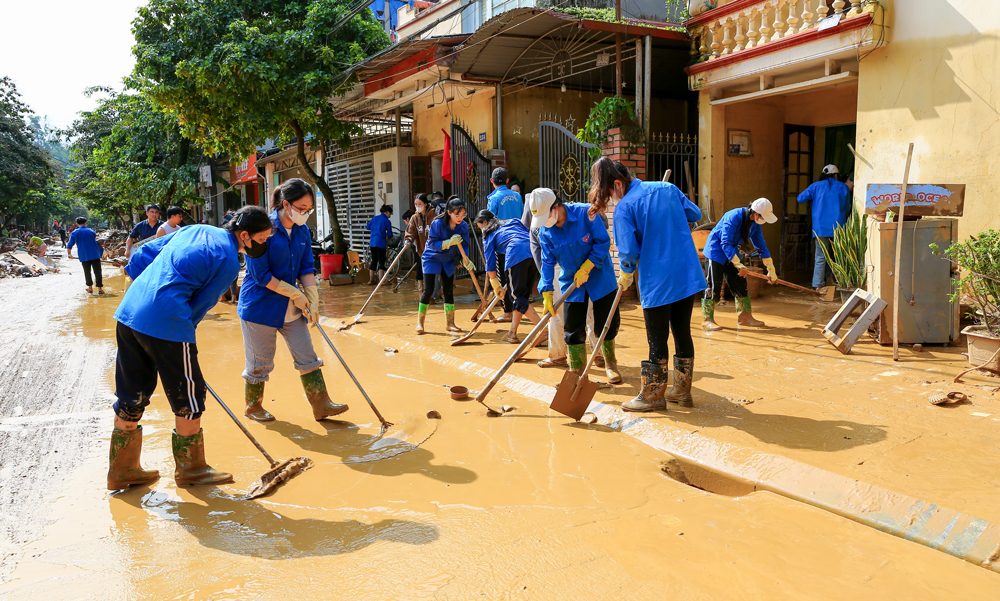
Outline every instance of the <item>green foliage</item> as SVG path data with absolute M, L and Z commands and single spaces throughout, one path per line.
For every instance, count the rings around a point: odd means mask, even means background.
M 26 120 L 31 116 L 31 110 L 22 100 L 14 82 L 7 76 L 0 79 L 0 223 L 6 225 L 19 215 L 33 215 L 45 213 L 48 207 L 59 208 L 53 196 L 53 181 L 56 175 L 45 150 L 34 143 L 34 132 Z
M 566 6 L 554 1 L 540 2 L 536 5 L 540 8 L 549 8 L 555 11 L 586 20 L 616 23 L 632 23 L 646 27 L 652 27 L 658 29 L 686 32 L 686 28 L 666 26 L 657 27 L 649 22 L 626 18 L 615 19 L 615 8 L 597 8 L 581 6 Z M 667 21 L 673 23 L 683 23 L 688 17 L 686 0 L 665 0 Z
M 623 125 L 625 115 L 634 123 L 635 117 L 634 104 L 622 96 L 609 96 L 596 103 L 592 109 L 588 118 L 583 127 L 578 130 L 577 137 L 584 142 L 597 145 L 599 147 L 590 149 L 591 156 L 595 158 L 600 156 L 600 146 L 606 141 L 608 129 Z
M 845 289 L 863 288 L 867 272 L 865 258 L 867 247 L 867 234 L 868 230 L 867 217 L 853 208 L 852 213 L 845 224 L 835 228 L 832 243 L 832 257 L 829 249 L 821 245 L 824 254 L 834 276 L 838 287 Z
M 970 297 L 979 311 L 973 316 L 981 325 L 985 325 L 992 336 L 1000 336 L 1000 232 L 991 229 L 980 233 L 978 237 L 972 236 L 967 241 L 953 243 L 944 251 L 944 255 L 962 269 L 962 278 L 957 282 L 956 291 L 950 295 L 952 302 L 958 302 L 960 296 L 964 293 Z M 931 244 L 930 248 L 937 256 L 941 252 L 938 244 Z

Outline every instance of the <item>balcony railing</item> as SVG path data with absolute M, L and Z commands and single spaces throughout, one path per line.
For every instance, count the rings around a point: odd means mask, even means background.
M 698 62 L 715 60 L 751 49 L 761 47 L 803 32 L 818 29 L 828 18 L 846 21 L 873 11 L 876 4 L 873 0 L 734 0 L 691 19 L 687 23 L 694 51 L 699 57 Z

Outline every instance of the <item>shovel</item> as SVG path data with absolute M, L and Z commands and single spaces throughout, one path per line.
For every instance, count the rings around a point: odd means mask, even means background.
M 455 346 L 469 340 L 473 335 L 481 324 L 487 319 L 487 316 L 495 306 L 504 296 L 506 292 L 506 288 L 501 288 L 499 295 L 495 295 L 493 299 L 483 312 L 475 324 L 469 332 L 458 338 L 453 339 L 450 343 L 451 346 Z
M 525 352 L 547 324 L 552 314 L 546 311 L 537 324 L 529 333 L 493 377 L 484 389 L 474 399 L 487 408 L 489 417 L 498 416 L 503 414 L 491 408 L 484 403 L 485 398 L 515 361 Z M 553 309 L 558 310 L 566 299 L 577 287 L 575 281 L 567 289 L 565 293 L 554 302 Z
M 555 395 L 550 405 L 551 409 L 579 421 L 584 414 L 599 387 L 600 383 L 589 380 L 588 373 L 598 354 L 609 330 L 613 317 L 625 288 L 619 286 L 606 323 L 581 376 L 571 371 L 566 371 L 558 387 Z
M 777 278 L 774 283 L 779 284 L 798 290 L 810 293 L 818 296 L 827 301 L 833 301 L 836 293 L 836 286 L 825 286 L 815 290 L 794 284 Z M 749 275 L 759 279 L 770 281 L 768 276 L 747 270 L 744 270 L 743 276 Z
M 392 290 L 393 293 L 398 293 L 398 288 L 402 282 L 406 280 L 416 267 L 418 263 L 416 261 L 402 278 L 397 281 Z M 418 259 L 419 262 L 419 256 Z
M 494 320 L 489 309 L 483 311 L 487 304 L 486 298 L 483 293 L 478 281 L 478 277 L 474 270 L 469 273 L 476 290 L 481 300 L 481 303 L 476 313 L 473 317 L 473 320 L 478 319 L 479 314 L 484 313 L 489 314 L 491 321 Z M 457 245 L 463 261 L 463 264 L 469 261 L 464 249 L 461 244 Z
M 347 329 L 358 323 L 363 315 L 365 310 L 387 278 L 408 247 L 411 245 L 411 241 L 406 241 L 403 247 L 390 265 L 386 270 L 385 274 L 379 282 L 357 314 L 353 317 L 351 322 L 343 324 L 337 327 L 337 331 L 342 331 Z
M 263 496 L 285 481 L 313 466 L 312 460 L 306 457 L 298 457 L 278 462 L 273 459 L 206 382 L 206 388 L 219 403 L 236 424 L 270 464 L 271 468 L 256 481 L 242 498 L 242 500 L 249 500 Z

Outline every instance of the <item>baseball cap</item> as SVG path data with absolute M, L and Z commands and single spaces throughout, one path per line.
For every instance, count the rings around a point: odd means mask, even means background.
M 839 174 L 839 170 L 836 165 L 830 164 L 823 168 L 823 174 L 827 175 L 834 174 Z
M 534 191 L 528 194 L 528 205 L 532 215 L 531 228 L 543 228 L 548 220 L 549 213 L 556 199 L 554 192 L 550 189 L 546 188 L 536 188 Z
M 762 216 L 766 223 L 772 224 L 776 222 L 777 218 L 774 214 L 772 204 L 767 198 L 758 198 L 751 203 L 751 209 Z

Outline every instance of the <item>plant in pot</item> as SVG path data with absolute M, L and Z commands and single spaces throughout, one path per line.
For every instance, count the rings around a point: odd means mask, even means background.
M 626 115 L 633 123 L 635 119 L 634 103 L 621 96 L 609 96 L 596 103 L 592 109 L 588 118 L 583 127 L 578 130 L 577 137 L 582 141 L 597 146 L 589 151 L 592 158 L 598 158 L 601 153 L 601 146 L 606 140 L 610 129 L 623 125 Z
M 846 302 L 847 298 L 858 288 L 864 289 L 867 272 L 867 266 L 865 260 L 868 237 L 867 217 L 853 208 L 852 213 L 845 224 L 835 228 L 830 250 L 825 246 L 821 247 L 832 272 L 837 286 L 841 293 L 842 302 Z
M 961 273 L 950 296 L 953 303 L 965 300 L 976 308 L 966 315 L 976 323 L 961 330 L 967 337 L 969 363 L 996 372 L 1000 372 L 1000 298 L 1000 232 L 990 229 L 964 241 L 952 243 L 943 252 L 945 257 L 960 267 Z M 937 244 L 930 244 L 931 250 L 937 255 L 942 253 Z

